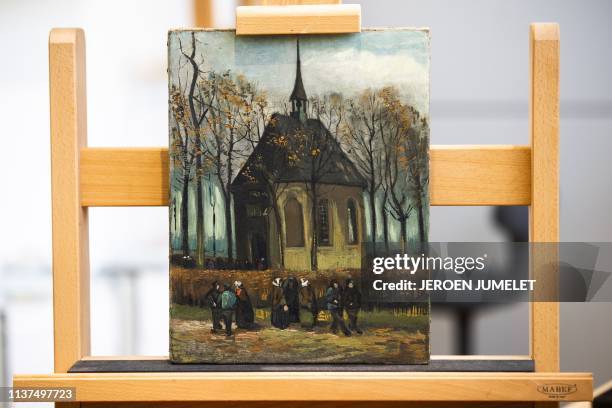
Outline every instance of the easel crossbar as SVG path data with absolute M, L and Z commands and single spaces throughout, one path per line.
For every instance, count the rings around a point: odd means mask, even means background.
M 530 175 L 531 171 L 530 147 L 526 146 L 433 146 L 430 153 L 430 205 L 443 206 L 529 205 L 531 197 Z M 81 205 L 85 207 L 114 206 L 168 206 L 169 169 L 167 148 L 86 148 L 81 150 L 80 171 Z

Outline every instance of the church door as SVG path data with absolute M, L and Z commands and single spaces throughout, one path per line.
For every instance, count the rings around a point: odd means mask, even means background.
M 257 266 L 266 269 L 268 265 L 267 250 L 267 246 L 265 237 L 260 233 L 256 232 L 251 234 L 251 252 L 252 262 Z

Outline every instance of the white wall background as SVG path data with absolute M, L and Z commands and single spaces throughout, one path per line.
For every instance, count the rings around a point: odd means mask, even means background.
M 82 27 L 86 30 L 89 139 L 90 146 L 166 146 L 166 31 L 170 28 L 192 25 L 190 0 L 143 1 L 43 0 L 1 0 L 0 5 L 0 115 L 2 196 L 0 211 L 0 305 L 7 317 L 8 366 L 11 372 L 48 372 L 52 370 L 52 325 L 51 318 L 49 128 L 47 40 L 50 27 Z M 528 24 L 535 21 L 559 21 L 561 29 L 561 236 L 564 241 L 612 241 L 612 174 L 609 157 L 612 149 L 612 27 L 612 1 L 528 0 L 363 0 L 363 26 L 430 26 L 432 35 L 431 135 L 433 144 L 528 144 Z M 92 314 L 93 350 L 95 354 L 167 354 L 167 210 L 163 208 L 95 209 L 91 211 Z M 595 372 L 597 384 L 612 378 L 612 356 L 608 339 L 612 338 L 612 304 L 566 304 L 562 306 L 562 369 Z M 527 307 L 520 305 L 481 313 L 474 324 L 477 353 L 527 354 Z M 494 227 L 489 207 L 431 208 L 431 241 L 498 241 L 506 238 Z M 432 351 L 437 354 L 453 353 L 455 331 L 452 317 L 443 313 L 433 316 Z M 231 26 L 233 1 L 217 0 L 216 13 L 222 26 Z

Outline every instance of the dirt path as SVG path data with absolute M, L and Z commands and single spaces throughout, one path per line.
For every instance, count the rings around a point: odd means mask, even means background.
M 410 331 L 403 329 L 365 328 L 363 334 L 347 337 L 341 334 L 335 335 L 329 331 L 329 323 L 321 321 L 314 331 L 301 328 L 296 323 L 285 330 L 273 328 L 267 320 L 257 319 L 258 330 L 234 329 L 234 335 L 228 339 L 224 334 L 211 334 L 212 323 L 208 320 L 192 320 L 173 318 L 170 323 L 172 340 L 172 358 L 183 362 L 230 363 L 367 363 L 410 364 L 425 363 L 428 356 L 428 348 L 427 335 L 417 331 Z

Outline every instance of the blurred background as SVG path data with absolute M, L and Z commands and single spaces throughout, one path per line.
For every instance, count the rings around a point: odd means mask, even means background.
M 53 368 L 48 67 L 47 35 L 52 27 L 84 27 L 87 41 L 88 135 L 90 146 L 167 146 L 166 34 L 169 28 L 191 27 L 197 22 L 222 27 L 233 27 L 235 0 L 207 0 L 195 5 L 193 0 L 123 1 L 65 0 L 0 0 L 0 133 L 3 137 L 0 176 L 2 182 L 0 256 L 0 386 L 10 384 L 12 373 L 51 372 Z M 431 144 L 528 144 L 528 30 L 530 22 L 555 21 L 561 26 L 561 241 L 612 242 L 612 174 L 609 157 L 612 150 L 612 24 L 612 2 L 605 0 L 512 0 L 346 0 L 362 4 L 362 26 L 430 26 L 432 43 L 431 86 Z M 168 241 L 167 208 L 95 208 L 90 210 L 92 349 L 94 355 L 166 355 L 168 347 Z M 464 312 L 435 308 L 432 317 L 432 354 L 528 354 L 528 306 L 523 304 Z M 612 307 L 611 303 L 561 304 L 561 370 L 594 372 L 596 386 L 612 379 Z M 526 228 L 526 209 L 517 208 L 502 216 L 519 229 L 512 232 L 500 222 L 499 210 L 489 207 L 432 207 L 430 241 L 499 241 L 517 239 Z

